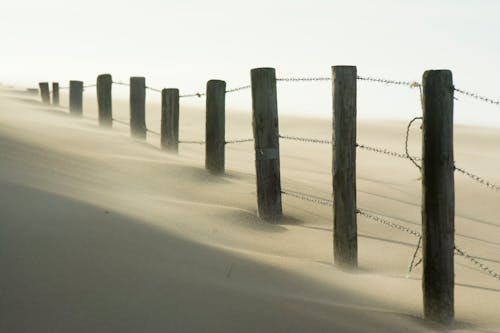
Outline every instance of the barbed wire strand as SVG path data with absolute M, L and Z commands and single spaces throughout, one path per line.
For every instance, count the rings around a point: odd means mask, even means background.
M 154 91 L 155 92 L 162 93 L 162 90 L 160 89 L 155 88 L 148 86 L 144 87 L 148 90 Z
M 179 140 L 178 143 L 189 144 L 198 144 L 200 145 L 205 144 L 205 141 L 200 141 L 184 140 Z
M 456 254 L 463 257 L 468 260 L 472 263 L 477 267 L 494 278 L 498 280 L 500 280 L 500 274 L 497 273 L 487 266 L 463 250 L 458 248 L 455 245 L 454 249 L 455 253 Z
M 114 84 L 125 86 L 130 86 L 130 84 L 118 81 L 112 81 L 113 85 Z
M 331 78 L 329 77 L 286 77 L 284 78 L 277 78 L 276 81 L 281 82 L 304 82 L 310 81 L 308 82 L 315 81 L 331 81 Z
M 146 127 L 146 132 L 148 132 L 158 136 L 162 136 L 161 135 L 160 133 L 153 130 L 151 130 L 147 128 Z
M 250 89 L 251 87 L 251 85 L 244 85 L 246 86 L 242 86 L 226 90 L 226 94 L 228 93 L 232 93 L 237 92 L 243 90 Z
M 128 122 L 124 121 L 114 118 L 112 118 L 112 121 L 115 122 L 119 123 L 123 125 L 129 126 L 130 124 Z
M 282 190 L 281 193 L 285 195 L 289 196 L 305 201 L 315 203 L 320 205 L 329 206 L 333 206 L 333 200 L 330 200 L 321 198 L 303 193 L 289 190 Z
M 496 100 L 491 98 L 479 95 L 476 93 L 463 90 L 455 87 L 454 90 L 459 93 L 481 101 L 496 105 L 500 105 L 500 100 Z
M 280 133 L 279 137 L 283 139 L 295 141 L 304 142 L 314 143 L 323 144 L 332 144 L 332 141 L 330 140 L 326 140 L 320 139 L 308 138 L 295 136 L 281 135 Z
M 195 97 L 202 98 L 200 97 L 207 95 L 204 93 L 197 92 L 195 93 L 180 95 L 179 98 L 184 98 Z
M 455 166 L 454 169 L 458 172 L 485 186 L 497 192 L 500 192 L 500 186 L 497 185 L 487 180 L 464 169 Z
M 367 81 L 381 83 L 388 85 L 396 85 L 407 86 L 411 88 L 419 87 L 422 85 L 418 82 L 414 81 L 403 81 L 388 79 L 376 77 L 358 76 L 357 75 L 357 79 L 361 81 Z
M 357 214 L 358 214 L 365 217 L 366 218 L 390 227 L 407 233 L 416 237 L 422 237 L 421 233 L 417 231 L 407 227 L 400 224 L 395 223 L 378 215 L 371 214 L 366 211 L 359 209 L 357 209 Z
M 225 141 L 225 144 L 234 144 L 239 143 L 252 142 L 255 140 L 252 138 L 248 138 L 250 139 L 238 139 Z

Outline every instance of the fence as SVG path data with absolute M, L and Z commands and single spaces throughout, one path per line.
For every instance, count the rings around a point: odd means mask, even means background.
M 158 89 L 147 86 L 144 77 L 132 77 L 128 83 L 113 80 L 110 74 L 99 75 L 96 84 L 85 85 L 80 81 L 70 81 L 69 87 L 61 87 L 55 82 L 52 86 L 53 104 L 59 105 L 59 89 L 69 89 L 69 109 L 71 114 L 82 115 L 82 96 L 84 88 L 96 87 L 97 93 L 99 126 L 110 127 L 114 121 L 130 126 L 131 135 L 144 140 L 148 132 L 159 136 L 162 149 L 177 153 L 179 144 L 196 144 L 205 145 L 205 168 L 213 174 L 224 174 L 225 145 L 254 142 L 257 185 L 257 202 L 259 217 L 271 223 L 280 223 L 282 216 L 282 194 L 314 204 L 329 206 L 333 209 L 333 235 L 334 263 L 340 267 L 352 270 L 357 268 L 358 259 L 357 236 L 357 217 L 361 216 L 366 219 L 411 235 L 418 239 L 408 270 L 408 274 L 421 263 L 423 267 L 423 277 L 424 317 L 430 320 L 448 324 L 454 320 L 454 254 L 463 257 L 489 276 L 500 281 L 500 275 L 463 249 L 455 246 L 454 235 L 455 204 L 454 199 L 454 175 L 455 171 L 493 191 L 500 192 L 499 186 L 474 173 L 456 165 L 453 153 L 453 106 L 455 93 L 470 97 L 489 104 L 500 105 L 500 101 L 454 87 L 451 72 L 446 70 L 432 70 L 424 72 L 422 82 L 400 81 L 358 75 L 355 66 L 332 66 L 332 77 L 305 77 L 277 78 L 274 68 L 259 68 L 251 70 L 251 84 L 227 90 L 225 81 L 209 80 L 204 93 L 180 94 L 178 89 Z M 422 175 L 422 233 L 392 220 L 358 207 L 356 199 L 356 153 L 358 149 L 391 157 L 407 160 L 420 170 Z M 357 81 L 364 81 L 376 84 L 402 86 L 417 90 L 422 110 L 422 117 L 415 117 L 409 121 L 406 132 L 404 153 L 358 143 L 356 139 Z M 278 82 L 312 82 L 327 81 L 333 84 L 333 140 L 282 135 L 279 130 L 276 86 Z M 332 192 L 334 200 L 281 188 L 279 140 L 290 140 L 313 144 L 331 145 L 333 152 Z M 225 95 L 251 88 L 253 111 L 253 138 L 225 140 Z M 205 141 L 179 141 L 179 99 L 192 97 L 206 97 L 206 122 Z M 130 123 L 120 121 L 112 117 L 112 103 L 111 94 L 113 85 L 127 86 L 130 90 Z M 161 133 L 149 130 L 145 124 L 145 90 L 161 93 Z M 411 156 L 408 150 L 409 132 L 416 121 L 422 121 L 422 157 Z M 50 104 L 49 84 L 43 81 L 39 85 L 43 104 Z M 421 247 L 423 258 L 416 258 Z

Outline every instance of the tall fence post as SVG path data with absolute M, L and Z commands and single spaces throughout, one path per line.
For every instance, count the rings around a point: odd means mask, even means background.
M 162 89 L 162 103 L 161 126 L 161 145 L 162 149 L 174 152 L 178 152 L 179 130 L 179 89 Z
M 50 104 L 50 98 L 49 83 L 47 82 L 40 82 L 39 84 L 41 99 L 42 103 L 46 104 Z
M 58 106 L 60 105 L 59 84 L 58 82 L 52 82 L 52 104 L 56 106 Z
M 454 319 L 454 173 L 453 134 L 453 84 L 451 70 L 428 70 L 423 75 L 423 141 L 422 154 L 423 158 L 422 171 L 422 207 L 423 255 L 423 277 L 422 282 L 424 302 L 424 314 L 425 318 L 445 324 L 450 324 Z
M 333 241 L 334 249 L 334 264 L 348 269 L 357 269 L 358 258 L 357 237 L 356 176 L 356 129 L 357 109 L 356 105 L 357 85 L 357 70 L 355 66 L 332 66 L 333 98 L 333 159 L 332 163 L 333 173 L 334 213 Z
M 69 90 L 69 104 L 70 114 L 77 115 L 82 115 L 83 111 L 83 82 L 81 81 L 70 81 Z
M 145 96 L 146 92 L 145 77 L 130 77 L 130 125 L 131 135 L 135 137 L 143 139 L 146 138 L 145 109 Z
M 282 218 L 282 208 L 280 174 L 279 143 L 279 133 L 277 99 L 276 82 L 276 74 L 274 68 L 257 68 L 251 70 L 252 109 L 253 125 L 253 131 L 255 146 L 255 157 L 257 188 L 258 210 L 259 217 L 267 221 L 274 223 L 280 222 Z
M 99 122 L 100 126 L 105 127 L 112 127 L 112 76 L 109 74 L 102 74 L 97 77 L 96 85 L 98 106 L 98 114 Z
M 226 82 L 219 80 L 211 80 L 207 82 L 206 93 L 206 128 L 205 132 L 206 138 L 206 144 L 205 165 L 206 169 L 215 174 L 220 174 L 224 173 L 225 163 L 225 100 Z

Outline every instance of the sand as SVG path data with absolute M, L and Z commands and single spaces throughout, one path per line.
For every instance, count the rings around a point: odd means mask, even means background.
M 422 320 L 421 265 L 407 276 L 407 270 L 418 239 L 404 233 L 359 217 L 359 272 L 344 272 L 332 265 L 332 208 L 283 196 L 284 220 L 279 226 L 262 223 L 257 217 L 252 142 L 226 146 L 226 176 L 210 176 L 204 169 L 204 146 L 181 144 L 178 156 L 160 151 L 158 136 L 150 132 L 146 142 L 130 138 L 128 127 L 116 123 L 111 131 L 97 127 L 95 97 L 84 100 L 84 118 L 69 117 L 66 107 L 41 106 L 37 97 L 6 88 L 0 95 L 0 332 L 432 332 L 444 329 Z M 358 206 L 414 229 L 420 230 L 420 183 L 418 170 L 407 161 L 360 150 L 358 154 Z M 500 194 L 457 174 L 456 179 L 456 244 L 476 256 L 495 271 L 500 272 L 500 226 L 498 205 Z M 461 258 L 456 256 L 456 332 L 500 332 L 500 283 Z M 282 140 L 281 144 L 282 188 L 331 199 L 331 146 Z M 456 163 L 499 184 L 499 130 L 456 126 Z M 358 142 L 403 152 L 405 122 L 359 122 Z M 330 139 L 331 120 L 280 116 L 281 134 Z M 181 105 L 180 140 L 204 140 L 204 110 Z M 227 111 L 227 139 L 251 138 L 250 110 Z M 152 101 L 147 108 L 147 127 L 159 132 L 159 105 Z M 128 120 L 128 102 L 116 100 L 113 105 L 115 118 Z M 410 136 L 410 150 L 418 155 L 420 144 L 418 125 Z M 67 96 L 62 93 L 61 102 L 67 105 Z

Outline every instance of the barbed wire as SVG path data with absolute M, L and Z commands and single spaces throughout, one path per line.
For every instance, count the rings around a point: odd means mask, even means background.
M 287 82 L 299 82 L 310 81 L 331 81 L 331 78 L 329 77 L 287 77 L 285 78 L 277 78 L 276 81 Z
M 374 221 L 390 227 L 407 233 L 416 237 L 421 237 L 421 233 L 405 226 L 393 222 L 378 215 L 375 215 L 361 209 L 357 209 L 356 213 L 367 218 Z
M 331 200 L 325 199 L 299 192 L 288 190 L 282 190 L 281 193 L 301 200 L 318 204 L 326 206 L 333 206 L 333 200 Z
M 84 85 L 83 88 L 88 88 L 95 87 L 98 85 L 94 84 L 90 84 L 88 85 Z
M 332 144 L 332 140 L 328 140 L 309 138 L 295 136 L 293 136 L 281 135 L 280 133 L 279 138 L 280 138 L 288 140 L 303 142 L 315 143 L 324 144 Z
M 196 97 L 201 98 L 201 97 L 206 95 L 206 93 L 203 93 L 197 92 L 195 93 L 180 95 L 179 98 L 183 98 Z
M 358 76 L 357 75 L 357 79 L 361 81 L 367 81 L 381 83 L 388 85 L 396 85 L 407 86 L 411 88 L 420 87 L 421 85 L 419 82 L 415 81 L 403 81 L 388 79 L 376 77 Z
M 148 86 L 144 87 L 148 90 L 154 91 L 155 92 L 162 93 L 162 90 L 160 89 L 155 88 Z
M 454 90 L 459 93 L 481 101 L 496 105 L 500 105 L 500 100 L 495 100 L 491 98 L 479 95 L 476 93 L 463 90 L 455 87 Z
M 199 141 L 183 140 L 179 140 L 178 143 L 189 144 L 197 144 L 201 145 L 207 143 L 204 141 Z
M 237 92 L 243 90 L 250 89 L 251 87 L 251 85 L 244 85 L 246 86 L 242 86 L 226 90 L 226 94 L 229 93 Z
M 487 187 L 498 192 L 500 192 L 500 186 L 497 185 L 488 181 L 482 177 L 481 177 L 470 172 L 462 168 L 456 167 L 455 165 L 454 169 L 458 172 Z
M 161 136 L 161 133 L 157 132 L 153 130 L 151 130 L 146 127 L 146 132 L 148 132 L 154 134 L 158 136 Z
M 112 81 L 113 85 L 114 84 L 125 86 L 130 86 L 130 84 L 118 81 Z
M 130 125 L 128 122 L 124 121 L 114 118 L 112 118 L 112 121 L 115 122 L 122 124 L 127 126 Z
M 500 280 L 500 274 L 497 273 L 487 266 L 463 250 L 455 246 L 454 248 L 455 254 L 456 254 L 465 258 L 481 269 L 481 270 L 485 272 L 494 278 L 498 280 Z
M 386 149 L 387 148 L 382 148 L 371 146 L 360 144 L 356 144 L 356 146 L 360 149 L 372 152 L 390 156 L 403 159 L 408 159 L 408 156 L 404 153 L 400 153 Z M 419 157 L 412 156 L 412 158 L 416 161 L 421 161 L 421 158 Z
M 238 139 L 225 141 L 225 144 L 234 144 L 239 143 L 252 142 L 255 140 L 252 138 L 248 138 L 250 139 Z

